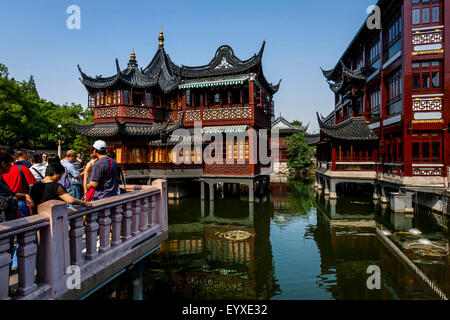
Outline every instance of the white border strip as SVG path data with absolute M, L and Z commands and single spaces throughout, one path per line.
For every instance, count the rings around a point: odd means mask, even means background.
M 394 62 L 399 58 L 400 58 L 401 54 L 402 54 L 402 50 L 400 50 L 391 58 L 383 65 L 383 69 L 387 68 L 390 65 Z
M 376 165 L 376 162 L 336 162 L 336 165 Z
M 444 167 L 444 165 L 442 164 L 412 164 L 412 167 L 422 167 L 427 168 L 440 167 Z
M 413 32 L 418 31 L 425 31 L 429 30 L 442 29 L 444 28 L 444 25 L 439 25 L 441 26 L 429 27 L 413 28 L 412 30 Z
M 370 75 L 366 80 L 366 83 L 370 82 L 373 79 L 379 74 L 380 74 L 380 70 L 378 69 Z
M 427 94 L 423 95 L 412 95 L 412 98 L 420 98 L 435 97 L 442 97 L 445 95 L 443 94 Z
M 399 113 L 399 115 L 389 118 L 383 121 L 383 127 L 387 126 L 400 122 L 402 118 L 402 117 Z

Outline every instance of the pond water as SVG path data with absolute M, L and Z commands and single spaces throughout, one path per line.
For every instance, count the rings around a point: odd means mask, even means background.
M 268 299 L 289 300 L 372 299 L 439 299 L 398 257 L 374 232 L 374 224 L 381 224 L 393 233 L 392 239 L 400 248 L 406 248 L 411 241 L 418 241 L 403 233 L 414 227 L 420 229 L 425 237 L 448 249 L 448 235 L 446 231 L 446 223 L 438 222 L 430 212 L 421 209 L 413 218 L 396 215 L 372 201 L 371 195 L 342 196 L 336 201 L 331 201 L 308 185 L 294 182 L 285 185 L 272 185 L 272 194 L 259 198 L 254 205 L 238 198 L 216 199 L 213 203 L 200 201 L 198 197 L 169 202 L 169 239 L 156 251 L 141 261 L 144 300 L 159 299 Z M 448 257 L 431 259 L 414 255 L 404 249 L 410 258 L 449 295 L 450 274 Z M 132 299 L 134 270 L 123 274 L 89 297 L 89 299 Z M 369 266 L 378 266 L 381 272 L 381 289 L 370 290 L 367 285 Z

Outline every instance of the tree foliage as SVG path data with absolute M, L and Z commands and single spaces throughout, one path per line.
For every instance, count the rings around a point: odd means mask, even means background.
M 8 68 L 0 63 L 0 145 L 7 145 L 17 148 L 28 148 L 32 149 L 43 148 L 56 149 L 58 137 L 58 126 L 60 123 L 63 127 L 61 132 L 65 149 L 73 149 L 79 152 L 84 152 L 89 145 L 89 141 L 84 137 L 78 134 L 73 126 L 72 122 L 85 123 L 92 122 L 94 113 L 90 110 L 84 110 L 81 105 L 72 104 L 58 105 L 54 103 L 40 98 L 32 75 L 28 81 L 17 81 L 13 78 L 9 78 Z
M 311 171 L 313 168 L 313 158 L 314 152 L 312 147 L 308 145 L 302 132 L 297 132 L 299 133 L 294 134 L 286 139 L 287 149 L 287 154 L 289 158 L 288 162 L 288 166 L 294 178 L 298 178 L 305 179 L 309 178 Z

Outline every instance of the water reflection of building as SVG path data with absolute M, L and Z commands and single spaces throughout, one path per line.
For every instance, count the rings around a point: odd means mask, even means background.
M 376 225 L 374 216 L 370 214 L 365 217 L 349 214 L 354 209 L 359 207 L 359 211 L 365 211 L 357 204 L 348 202 L 345 206 L 336 202 L 341 201 L 331 200 L 318 194 L 316 199 L 317 209 L 317 227 L 311 227 L 310 232 L 317 244 L 321 258 L 321 273 L 318 277 L 318 285 L 323 286 L 337 299 L 409 299 L 418 298 L 429 299 L 434 297 L 431 291 L 408 269 L 391 249 L 383 244 L 374 232 Z M 379 266 L 381 271 L 381 290 L 368 290 L 366 280 L 371 276 L 367 272 L 367 268 L 372 265 Z M 335 278 L 336 285 L 331 285 L 326 281 L 330 278 Z M 365 210 L 371 212 L 371 205 L 366 205 Z
M 275 281 L 270 240 L 270 214 L 264 208 L 263 204 L 255 204 L 259 216 L 255 220 L 250 213 L 246 216 L 241 215 L 236 218 L 227 218 L 225 211 L 226 206 L 217 206 L 218 210 L 214 211 L 210 210 L 208 215 L 187 223 L 171 224 L 169 228 L 169 240 L 162 244 L 160 250 L 156 252 L 154 260 L 158 260 L 167 269 L 182 267 L 184 271 L 173 273 L 172 280 L 175 286 L 183 288 L 181 292 L 189 292 L 189 296 L 183 298 L 206 299 L 270 299 L 278 289 Z M 237 232 L 242 234 L 244 238 L 234 240 L 230 238 L 229 232 Z

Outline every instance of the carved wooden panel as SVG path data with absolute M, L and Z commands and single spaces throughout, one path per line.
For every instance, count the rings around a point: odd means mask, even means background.
M 436 31 L 432 32 L 426 32 L 413 34 L 412 41 L 413 44 L 416 45 L 425 44 L 429 44 L 442 43 L 443 39 L 443 36 L 442 31 Z
M 188 111 L 186 114 L 185 120 L 188 122 L 201 121 L 201 114 L 200 110 L 195 110 L 191 111 Z
M 118 116 L 118 107 L 108 107 L 106 108 L 98 108 L 97 114 L 97 118 L 101 119 L 102 118 L 113 118 Z
M 149 109 L 145 108 L 127 107 L 126 110 L 126 117 L 135 118 L 143 118 L 147 119 L 151 116 L 150 115 Z
M 443 168 L 437 167 L 425 167 L 427 168 L 414 167 L 413 170 L 413 176 L 443 176 Z
M 413 111 L 417 112 L 424 111 L 442 111 L 443 107 L 442 98 L 438 97 L 439 98 L 425 99 L 414 99 L 413 102 Z
M 251 108 L 247 107 L 242 107 L 244 108 L 234 108 L 216 109 L 212 109 L 204 110 L 203 115 L 203 121 L 216 120 L 223 120 L 244 119 L 248 119 L 252 117 L 252 115 Z
M 214 164 L 210 165 L 205 165 L 204 172 L 205 175 L 217 175 L 238 176 L 247 176 L 251 175 L 250 165 L 248 164 Z

